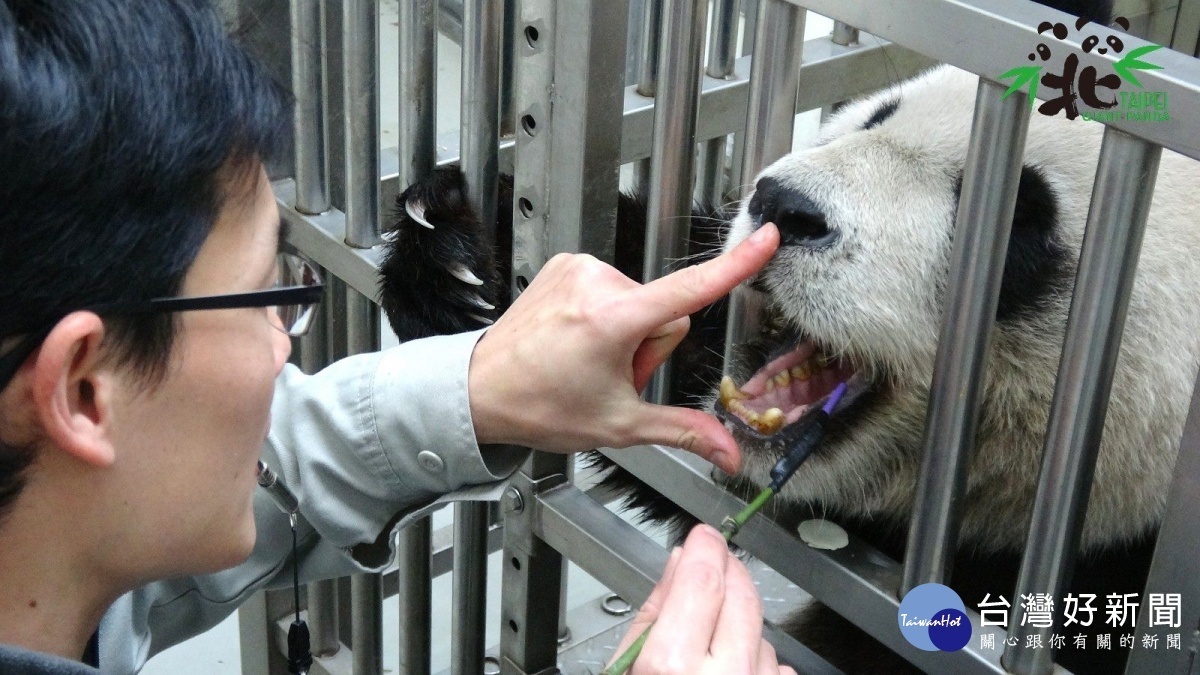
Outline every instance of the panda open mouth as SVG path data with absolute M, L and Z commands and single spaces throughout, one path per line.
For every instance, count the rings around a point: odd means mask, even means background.
M 729 376 L 723 378 L 720 386 L 719 407 L 730 414 L 721 416 L 738 422 L 762 436 L 774 436 L 799 420 L 815 404 L 823 400 L 841 383 L 846 382 L 849 388 L 844 401 L 837 408 L 842 408 L 865 389 L 865 378 L 858 376 L 852 364 L 846 358 L 827 356 L 813 340 L 804 340 L 791 350 L 769 360 L 739 388 Z

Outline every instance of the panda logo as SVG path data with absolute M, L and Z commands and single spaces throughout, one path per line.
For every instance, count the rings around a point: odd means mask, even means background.
M 1157 69 L 1161 67 L 1140 58 L 1162 47 L 1158 45 L 1147 45 L 1131 51 L 1113 65 L 1113 71 L 1102 75 L 1096 66 L 1090 65 L 1080 69 L 1078 54 L 1071 53 L 1064 59 L 1061 73 L 1043 72 L 1045 65 L 1021 66 L 1010 70 L 999 76 L 1000 80 L 1015 79 L 1004 95 L 1005 98 L 1028 84 L 1031 107 L 1034 103 L 1039 84 L 1059 92 L 1057 96 L 1043 103 L 1037 110 L 1046 116 L 1053 116 L 1065 111 L 1067 118 L 1073 120 L 1080 116 L 1079 99 L 1092 111 L 1104 111 L 1115 107 L 1119 104 L 1115 92 L 1126 82 L 1138 88 L 1143 87 L 1132 71 Z M 1107 35 L 1102 47 L 1100 35 L 1090 34 L 1081 41 L 1081 49 L 1088 54 L 1094 52 L 1100 55 L 1121 54 L 1125 48 L 1124 41 L 1116 34 Z M 1038 28 L 1038 35 L 1049 34 L 1061 42 L 1070 35 L 1067 26 L 1060 22 L 1043 21 Z M 1040 42 L 1028 56 L 1030 62 L 1048 62 L 1054 54 L 1049 44 Z M 1074 25 L 1077 32 L 1092 23 L 1085 18 L 1079 18 Z M 1122 16 L 1113 21 L 1125 30 L 1129 28 L 1129 21 Z

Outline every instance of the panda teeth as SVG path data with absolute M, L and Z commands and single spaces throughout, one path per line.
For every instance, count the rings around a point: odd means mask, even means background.
M 783 427 L 785 420 L 784 413 L 778 408 L 773 407 L 768 410 L 759 417 L 759 423 L 758 430 L 762 433 L 768 435 L 776 433 Z
M 749 397 L 735 385 L 731 377 L 727 375 L 721 379 L 720 386 L 720 400 L 722 404 L 728 408 L 731 402 L 745 399 Z
M 456 278 L 466 283 L 477 286 L 481 286 L 485 283 L 475 275 L 465 265 L 457 264 L 449 269 L 449 272 Z
M 409 217 L 421 225 L 431 230 L 435 229 L 433 225 L 425 218 L 425 206 L 419 202 L 410 201 L 406 201 L 405 206 L 405 210 Z

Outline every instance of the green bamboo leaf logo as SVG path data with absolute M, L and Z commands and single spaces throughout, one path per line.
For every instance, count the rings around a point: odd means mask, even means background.
M 1019 90 L 1027 83 L 1029 84 L 1029 96 L 1031 110 L 1035 102 L 1036 92 L 1042 66 L 1035 66 L 1031 65 L 1014 68 L 999 76 L 998 79 L 1003 80 L 1010 78 L 1016 78 L 1013 82 L 1002 96 L 1002 100 L 1006 98 L 1011 94 Z
M 1141 70 L 1162 69 L 1161 66 L 1137 59 L 1140 57 L 1160 49 L 1162 45 L 1147 45 L 1128 52 L 1121 60 L 1114 64 L 1114 69 L 1121 78 L 1140 88 L 1144 87 L 1130 71 L 1141 69 Z

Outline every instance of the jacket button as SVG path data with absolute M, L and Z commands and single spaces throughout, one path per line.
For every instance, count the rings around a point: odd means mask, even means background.
M 439 473 L 443 471 L 445 467 L 443 460 L 436 454 L 430 451 L 422 451 L 417 455 L 417 459 L 420 465 L 426 470 L 433 473 Z

